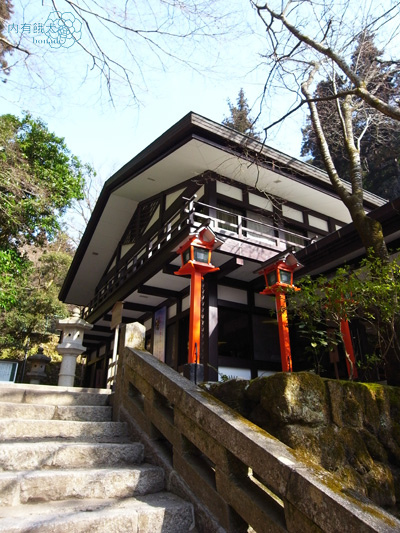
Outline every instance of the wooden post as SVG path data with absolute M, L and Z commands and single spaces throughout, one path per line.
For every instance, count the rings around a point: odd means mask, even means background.
M 292 360 L 291 355 L 289 331 L 288 324 L 288 318 L 286 304 L 286 298 L 285 293 L 281 291 L 277 291 L 275 294 L 278 325 L 280 345 L 282 368 L 282 372 L 292 372 Z
M 200 347 L 201 325 L 201 297 L 202 281 L 203 277 L 201 273 L 195 270 L 191 274 L 190 305 L 189 343 L 188 363 L 200 363 Z
M 348 320 L 343 319 L 345 320 L 341 320 L 340 327 L 341 332 L 344 344 L 345 351 L 350 359 L 350 362 L 347 357 L 346 355 L 346 362 L 348 374 L 352 379 L 357 378 L 358 374 L 353 347 L 349 325 Z
M 114 305 L 112 310 L 111 329 L 115 329 L 114 338 L 113 350 L 111 362 L 109 363 L 107 371 L 107 388 L 112 388 L 115 384 L 116 375 L 118 360 L 119 327 L 122 321 L 123 302 L 116 302 Z

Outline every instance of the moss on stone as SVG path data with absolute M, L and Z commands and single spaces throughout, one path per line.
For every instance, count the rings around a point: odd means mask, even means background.
M 386 463 L 388 462 L 388 457 L 387 453 L 385 449 L 376 437 L 376 436 L 365 429 L 360 431 L 361 437 L 365 444 L 371 457 L 374 461 L 378 461 Z
M 250 381 L 248 386 L 246 390 L 246 396 L 250 402 L 257 404 L 260 402 L 263 389 L 265 385 L 265 381 L 269 379 L 268 375 L 263 377 L 260 377 Z
M 333 483 L 338 491 L 353 494 L 357 499 L 369 498 L 378 505 L 391 509 L 395 514 L 400 511 L 400 389 L 376 384 L 369 384 L 323 379 L 313 373 L 302 372 L 298 373 L 280 373 L 239 384 L 222 384 L 223 394 L 217 393 L 217 397 L 246 416 L 246 409 L 249 420 L 280 440 L 293 449 L 296 456 L 304 463 L 315 469 L 323 468 L 336 475 L 336 481 L 326 481 L 329 487 Z M 230 386 L 233 392 L 230 398 Z
M 390 414 L 392 422 L 392 431 L 393 437 L 397 445 L 400 447 L 400 388 L 396 387 L 387 387 L 387 393 L 389 398 L 390 408 Z
M 230 407 L 238 412 L 243 416 L 248 417 L 250 408 L 245 392 L 249 383 L 247 380 L 235 379 L 224 382 L 210 385 L 208 388 L 208 392 Z
M 306 372 L 288 373 L 276 374 L 265 379 L 263 383 L 260 404 L 269 416 L 272 422 L 277 426 L 297 423 L 310 426 L 316 426 L 327 422 L 327 412 L 326 393 L 324 384 L 320 377 L 314 374 Z
M 397 422 L 393 421 L 392 424 L 392 431 L 393 437 L 397 445 L 400 446 L 400 424 Z
M 378 505 L 382 507 L 393 507 L 396 503 L 394 480 L 391 470 L 387 465 L 378 462 L 374 462 L 371 469 L 363 479 L 363 482 L 366 487 L 368 497 Z

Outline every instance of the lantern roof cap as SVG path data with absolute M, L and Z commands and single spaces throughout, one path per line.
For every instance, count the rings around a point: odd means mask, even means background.
M 303 267 L 303 265 L 297 259 L 294 253 L 294 247 L 290 247 L 285 250 L 277 254 L 262 264 L 254 273 L 262 273 L 265 269 L 278 263 L 285 263 L 293 272 Z
M 214 250 L 222 245 L 223 241 L 217 237 L 212 229 L 207 225 L 198 228 L 194 228 L 190 231 L 189 235 L 182 240 L 174 249 L 178 254 L 187 245 L 191 244 L 195 245 L 200 243 L 200 242 L 213 251 Z
M 80 318 L 80 312 L 78 307 L 74 308 L 72 316 L 67 318 L 58 320 L 56 324 L 57 330 L 62 330 L 66 327 L 70 326 L 70 327 L 74 326 L 80 329 L 86 329 L 88 330 L 93 328 L 93 325 L 85 321 L 84 319 Z
M 47 363 L 51 361 L 51 357 L 47 356 L 43 353 L 44 351 L 43 347 L 39 346 L 37 354 L 33 354 L 27 357 L 28 362 L 29 361 L 33 361 L 38 362 Z

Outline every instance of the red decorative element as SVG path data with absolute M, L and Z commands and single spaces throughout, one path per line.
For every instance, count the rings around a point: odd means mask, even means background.
M 211 264 L 211 251 L 221 244 L 209 228 L 203 228 L 195 235 L 189 235 L 188 241 L 181 245 L 176 252 L 181 255 L 182 263 L 182 267 L 174 274 L 179 275 L 191 275 L 190 302 L 189 346 L 188 356 L 188 363 L 200 363 L 200 343 L 201 321 L 201 303 L 202 281 L 205 274 L 219 270 L 220 269 Z
M 285 260 L 280 260 L 263 269 L 260 273 L 263 273 L 265 279 L 266 287 L 260 294 L 270 295 L 289 287 L 295 290 L 301 290 L 293 285 L 293 273 L 298 267 L 298 263 L 292 265 L 288 265 Z
M 269 295 L 275 295 L 280 345 L 282 370 L 284 372 L 292 372 L 292 363 L 288 322 L 287 312 L 286 297 L 285 292 L 287 288 L 298 291 L 299 289 L 293 285 L 293 272 L 301 266 L 297 261 L 293 254 L 287 254 L 286 258 L 278 260 L 272 264 L 265 266 L 261 272 L 264 275 L 266 287 L 260 294 Z
M 350 378 L 354 379 L 358 378 L 358 373 L 356 365 L 355 357 L 354 352 L 348 320 L 342 319 L 340 324 L 340 328 L 346 353 L 349 355 L 350 362 L 346 356 L 346 362 L 348 374 Z
M 276 298 L 276 306 L 278 318 L 278 326 L 281 354 L 282 372 L 292 372 L 292 362 L 291 353 L 289 332 L 287 312 L 286 303 L 286 295 L 282 292 L 276 292 L 275 296 Z

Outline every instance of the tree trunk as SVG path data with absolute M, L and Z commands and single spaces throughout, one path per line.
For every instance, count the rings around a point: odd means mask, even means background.
M 390 259 L 383 233 L 382 226 L 380 222 L 368 216 L 363 209 L 357 206 L 358 207 L 350 207 L 349 210 L 356 229 L 361 239 L 366 250 L 367 255 L 373 255 L 381 259 L 384 263 L 388 263 Z
M 333 187 L 349 211 L 356 230 L 360 237 L 365 248 L 367 256 L 377 257 L 385 264 L 389 263 L 390 259 L 387 247 L 385 242 L 381 223 L 368 216 L 364 209 L 363 200 L 363 176 L 359 146 L 355 143 L 352 118 L 352 104 L 350 96 L 346 96 L 342 102 L 337 101 L 337 108 L 343 133 L 343 143 L 348 156 L 351 179 L 351 192 L 345 187 L 336 170 L 324 132 L 316 104 L 312 102 L 309 88 L 317 70 L 316 66 L 309 76 L 308 80 L 302 84 L 302 92 L 308 100 L 312 124 L 323 161 Z M 388 384 L 400 386 L 400 360 L 394 342 L 390 342 L 394 335 L 386 335 L 384 330 L 383 334 L 388 343 L 386 348 L 381 355 L 385 363 L 385 368 Z M 400 330 L 400 324 L 394 324 L 395 329 Z

